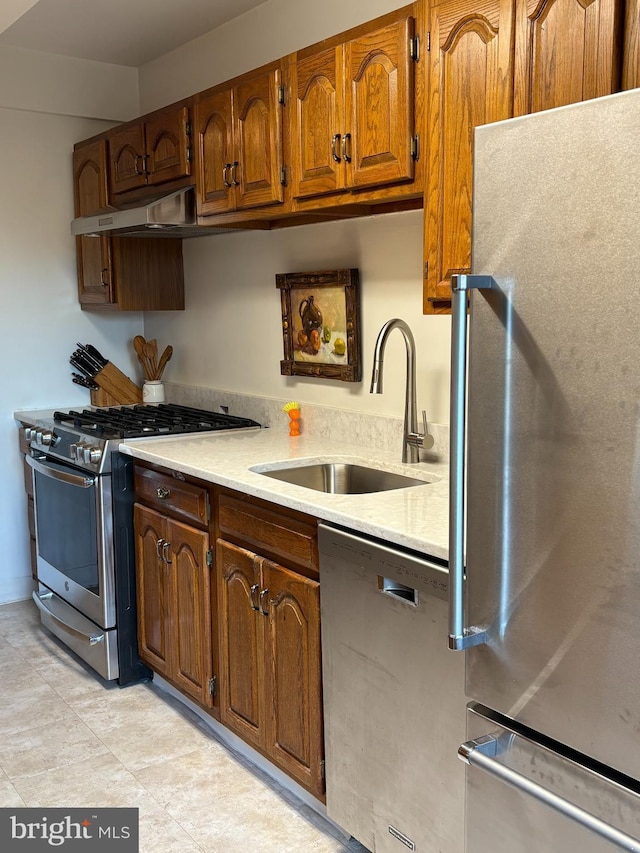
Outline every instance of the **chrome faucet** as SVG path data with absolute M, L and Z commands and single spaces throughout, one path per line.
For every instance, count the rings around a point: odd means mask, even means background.
M 404 337 L 407 355 L 402 462 L 419 463 L 419 448 L 429 449 L 433 446 L 434 440 L 433 436 L 429 435 L 427 422 L 426 411 L 422 411 L 424 432 L 419 432 L 417 422 L 415 348 L 415 341 L 409 326 L 405 321 L 396 318 L 388 321 L 384 324 L 379 333 L 375 345 L 373 367 L 370 392 L 378 394 L 382 393 L 383 360 L 385 347 L 389 334 L 394 328 L 398 328 Z

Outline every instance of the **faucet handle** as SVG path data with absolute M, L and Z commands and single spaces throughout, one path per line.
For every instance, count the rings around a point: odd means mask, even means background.
M 429 434 L 426 410 L 422 409 L 423 429 L 423 438 L 422 445 L 423 449 L 427 450 L 432 448 L 434 444 L 434 437 Z

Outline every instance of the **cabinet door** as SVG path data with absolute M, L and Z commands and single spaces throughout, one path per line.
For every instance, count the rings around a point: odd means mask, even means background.
M 230 180 L 235 186 L 236 207 L 246 208 L 274 203 L 283 202 L 284 194 L 281 173 L 283 165 L 281 115 L 282 106 L 279 101 L 280 71 L 276 69 L 251 78 L 236 86 L 233 94 L 235 158 Z
M 512 113 L 512 35 L 513 13 L 511 0 L 451 0 L 432 7 L 430 14 L 431 43 L 428 91 L 429 164 L 425 208 L 425 314 L 449 309 L 451 274 L 469 272 L 471 260 L 472 172 L 473 131 L 476 126 L 510 117 Z
M 223 91 L 199 98 L 195 111 L 196 143 L 196 170 L 198 209 L 198 215 L 209 215 L 233 209 L 234 201 L 231 179 L 231 165 L 234 159 L 232 152 L 233 139 L 232 134 L 232 100 L 230 91 Z
M 260 582 L 260 561 L 255 554 L 219 539 L 216 548 L 217 573 L 219 588 L 219 604 L 221 669 L 220 690 L 221 722 L 237 733 L 247 742 L 262 748 L 264 740 L 264 689 L 263 618 L 256 609 Z
M 414 166 L 410 141 L 414 132 L 414 64 L 410 54 L 410 43 L 414 30 L 414 18 L 406 17 L 398 22 L 350 41 L 344 47 L 345 81 L 345 122 L 343 144 L 349 185 L 356 187 L 388 184 L 413 179 Z
M 625 14 L 623 48 L 622 76 L 621 85 L 622 90 L 640 87 L 640 0 L 628 0 L 625 4 Z
M 177 686 L 203 704 L 211 704 L 211 696 L 208 689 L 211 670 L 210 579 L 210 568 L 207 563 L 209 540 L 207 533 L 168 518 L 166 524 L 167 554 L 173 581 L 171 614 L 172 634 L 172 677 Z
M 161 110 L 145 121 L 145 138 L 147 183 L 153 185 L 191 175 L 191 167 L 189 141 L 189 109 L 185 106 L 178 109 Z
M 171 650 L 169 634 L 171 599 L 171 589 L 170 566 L 161 559 L 161 544 L 165 537 L 165 520 L 162 515 L 139 504 L 134 504 L 134 525 L 136 549 L 138 641 L 140 656 L 152 669 L 170 678 Z
M 263 564 L 262 587 L 259 601 L 261 614 L 268 613 L 267 632 L 265 639 L 265 689 L 267 706 L 270 710 L 266 720 L 266 747 L 273 760 L 307 789 L 320 796 L 324 790 L 321 768 L 323 753 L 319 583 L 264 559 Z
M 111 207 L 108 200 L 107 160 L 106 141 L 100 140 L 73 151 L 73 167 L 75 212 L 76 216 L 89 216 L 108 211 Z
M 76 244 L 79 301 L 82 306 L 107 307 L 115 305 L 115 290 L 113 280 L 112 247 L 112 238 L 105 236 L 97 237 L 76 237 Z
M 621 58 L 618 45 L 622 26 L 623 4 L 620 0 L 516 0 L 516 52 L 514 86 L 514 113 L 518 115 L 544 110 L 612 93 L 619 88 Z
M 110 174 L 110 188 L 112 194 L 117 194 L 146 185 L 144 128 L 142 124 L 137 124 L 111 133 L 108 139 Z
M 291 138 L 293 165 L 293 194 L 298 198 L 336 191 L 344 187 L 345 173 L 341 147 L 342 136 L 344 132 L 343 107 L 342 55 L 339 48 L 332 48 L 299 60 L 292 65 L 292 78 L 291 91 L 295 100 L 291 112 Z
M 91 216 L 109 209 L 108 193 L 106 140 L 101 140 L 73 151 L 73 162 L 75 216 Z M 107 305 L 115 300 L 112 285 L 111 256 L 111 245 L 109 237 L 76 237 L 79 298 L 80 304 Z

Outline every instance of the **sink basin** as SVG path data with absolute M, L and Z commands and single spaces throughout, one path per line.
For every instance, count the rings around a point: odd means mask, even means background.
M 429 485 L 428 481 L 361 465 L 349 463 L 319 463 L 293 467 L 279 468 L 257 472 L 269 477 L 313 490 L 334 494 L 364 494 L 405 488 L 421 485 Z

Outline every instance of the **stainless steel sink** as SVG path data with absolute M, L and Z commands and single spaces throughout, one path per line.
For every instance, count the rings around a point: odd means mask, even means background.
M 269 477 L 317 491 L 334 494 L 363 494 L 411 487 L 421 485 L 429 485 L 428 481 L 357 464 L 333 462 L 264 470 L 257 472 Z

